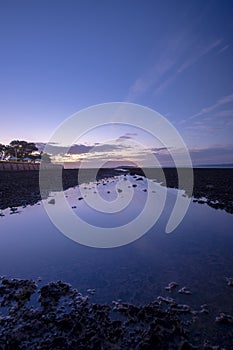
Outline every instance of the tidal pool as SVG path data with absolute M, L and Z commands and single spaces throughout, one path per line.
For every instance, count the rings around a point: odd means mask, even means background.
M 199 327 L 203 338 L 215 339 L 227 344 L 232 340 L 232 325 L 228 326 L 219 325 L 215 323 L 215 317 L 221 312 L 233 315 L 233 307 L 232 298 L 233 288 L 227 285 L 226 277 L 233 277 L 233 215 L 196 203 L 191 203 L 187 213 L 180 225 L 170 234 L 165 234 L 165 228 L 177 195 L 177 189 L 167 189 L 166 204 L 161 216 L 152 228 L 140 238 L 130 244 L 115 248 L 104 249 L 88 247 L 74 242 L 61 233 L 51 222 L 41 202 L 35 205 L 13 211 L 9 209 L 4 210 L 0 219 L 0 274 L 10 277 L 41 279 L 43 284 L 53 280 L 62 280 L 71 284 L 85 294 L 88 288 L 96 289 L 95 295 L 91 297 L 95 302 L 109 302 L 118 299 L 138 304 L 142 304 L 155 299 L 158 295 L 174 297 L 180 303 L 188 304 L 195 308 L 200 308 L 200 304 L 208 304 L 210 313 L 204 316 L 204 321 Z M 69 189 L 65 192 L 66 198 L 75 214 L 93 225 L 104 227 L 114 227 L 125 224 L 138 215 L 143 208 L 148 194 L 146 181 L 128 175 L 100 181 L 97 187 L 100 195 L 110 202 L 118 196 L 124 197 L 128 187 L 128 181 L 138 186 L 133 187 L 133 197 L 131 203 L 118 213 L 100 213 L 86 205 L 86 198 L 97 195 L 94 183 L 82 184 L 82 193 L 78 187 Z M 170 293 L 164 289 L 173 280 L 180 285 Z M 178 290 L 184 286 L 188 287 L 193 294 L 189 295 L 178 294 Z M 46 201 L 51 201 L 51 205 L 57 206 L 56 199 L 57 193 L 52 193 Z M 124 187 L 124 177 L 128 179 L 127 186 Z M 119 182 L 123 185 L 122 191 L 117 190 L 121 188 Z

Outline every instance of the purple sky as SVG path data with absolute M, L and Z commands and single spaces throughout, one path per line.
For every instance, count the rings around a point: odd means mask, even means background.
M 98 1 L 54 0 L 10 0 L 0 2 L 0 46 L 1 50 L 0 67 L 0 143 L 8 143 L 13 139 L 22 139 L 38 142 L 47 142 L 53 132 L 66 118 L 80 110 L 96 104 L 119 101 L 133 102 L 152 108 L 167 118 L 178 130 L 188 147 L 194 164 L 233 163 L 233 23 L 232 19 L 233 1 L 172 1 L 102 0 Z M 85 158 L 90 147 L 104 140 L 103 133 L 97 131 L 94 136 L 80 140 L 78 152 Z M 137 140 L 135 131 L 122 128 L 106 136 L 119 144 L 119 137 Z M 113 146 L 108 155 L 117 154 Z M 151 141 L 150 148 L 160 148 Z M 119 156 L 123 160 L 122 152 Z

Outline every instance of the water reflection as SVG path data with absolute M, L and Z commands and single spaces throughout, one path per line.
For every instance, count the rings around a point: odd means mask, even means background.
M 131 244 L 119 248 L 105 249 L 96 249 L 80 245 L 70 240 L 59 232 L 50 221 L 42 205 L 29 206 L 25 208 L 7 209 L 1 212 L 6 216 L 0 217 L 0 274 L 21 278 L 35 278 L 42 277 L 44 282 L 60 279 L 70 283 L 84 293 L 90 288 L 96 288 L 96 293 L 92 298 L 97 301 L 104 302 L 110 302 L 119 298 L 130 302 L 144 303 L 154 299 L 158 295 L 172 296 L 182 303 L 188 303 L 196 308 L 205 303 L 209 304 L 210 314 L 206 316 L 205 327 L 210 327 L 213 334 L 220 331 L 213 324 L 214 315 L 221 311 L 233 314 L 232 295 L 232 289 L 226 284 L 226 279 L 233 276 L 232 264 L 233 258 L 232 250 L 233 242 L 232 228 L 233 216 L 223 211 L 217 211 L 197 203 L 192 203 L 185 218 L 177 229 L 170 235 L 165 234 L 165 227 L 176 198 L 176 189 L 168 189 L 167 199 L 165 209 L 155 226 L 144 236 Z M 132 218 L 143 205 L 147 195 L 143 181 L 139 181 L 135 193 L 134 203 L 128 212 L 123 212 L 123 217 L 100 213 L 100 217 L 86 205 L 84 200 L 80 200 L 80 189 L 74 188 L 66 191 L 67 198 L 73 211 L 86 220 L 105 227 L 118 224 L 120 219 L 122 223 Z M 98 185 L 102 190 L 101 194 L 110 200 L 114 199 L 116 195 L 114 188 L 115 178 L 105 184 Z M 185 286 L 191 290 L 191 295 L 180 294 L 176 288 L 169 293 L 165 288 L 172 280 L 179 284 L 179 289 Z M 84 185 L 84 196 L 95 195 L 94 188 L 90 185 Z M 56 206 L 56 193 L 52 193 L 48 200 L 53 199 Z

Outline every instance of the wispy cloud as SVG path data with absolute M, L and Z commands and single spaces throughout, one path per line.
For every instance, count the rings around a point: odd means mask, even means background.
M 213 126 L 202 124 L 198 124 L 200 125 L 187 126 L 186 129 L 196 130 L 203 131 L 207 131 L 213 133 L 217 131 L 222 130 L 225 128 L 221 126 Z
M 119 137 L 116 141 L 122 141 L 126 140 L 133 139 L 134 136 L 137 136 L 137 133 L 131 133 L 129 132 Z
M 215 146 L 213 145 L 212 147 L 200 149 L 191 149 L 190 152 L 191 157 L 194 164 L 216 164 L 233 163 L 233 145 L 219 146 L 220 145 Z
M 150 151 L 157 153 L 164 151 L 168 151 L 168 148 L 166 147 L 161 147 L 157 148 L 151 148 Z
M 225 45 L 225 46 L 221 48 L 218 52 L 218 54 L 220 54 L 225 51 L 231 46 L 229 45 Z
M 162 76 L 172 68 L 174 64 L 174 61 L 168 56 L 172 57 L 173 56 L 169 54 L 169 50 L 167 48 L 167 54 L 163 54 L 161 58 L 156 61 L 151 67 L 139 77 L 136 79 L 134 83 L 130 86 L 127 98 L 128 102 L 136 99 L 141 96 L 154 86 L 159 80 Z
M 193 119 L 198 117 L 201 116 L 208 114 L 215 111 L 220 107 L 224 106 L 229 103 L 233 102 L 233 94 L 230 94 L 223 97 L 218 100 L 213 104 L 207 107 L 203 108 L 198 112 L 190 116 L 185 120 L 188 120 Z
M 198 50 L 188 59 L 182 64 L 178 70 L 178 73 L 180 73 L 187 69 L 193 65 L 204 56 L 217 47 L 222 43 L 222 39 L 218 39 L 203 47 Z
M 223 40 L 219 38 L 210 41 L 200 45 L 200 36 L 196 34 L 196 27 L 201 17 L 195 21 L 195 25 L 190 25 L 189 30 L 178 32 L 171 36 L 168 40 L 164 40 L 165 45 L 163 51 L 157 53 L 154 63 L 136 79 L 130 87 L 128 92 L 127 101 L 131 101 L 135 100 L 151 90 L 156 94 L 160 93 L 173 83 L 177 76 L 198 62 L 203 57 L 221 45 Z
M 233 108 L 229 109 L 227 109 L 219 111 L 215 112 L 217 113 L 213 113 L 212 112 L 211 117 L 224 118 L 229 118 L 229 117 L 233 118 Z
M 213 145 L 207 148 L 194 148 L 189 150 L 193 165 L 210 164 L 228 164 L 233 163 L 233 145 L 228 145 L 224 146 L 220 145 Z M 170 153 L 166 152 L 167 153 L 163 153 L 155 154 L 156 157 L 162 165 L 167 166 L 174 166 L 174 162 L 173 161 Z
M 160 93 L 173 83 L 178 76 L 180 74 L 198 62 L 202 57 L 206 55 L 210 52 L 215 48 L 219 46 L 222 42 L 222 41 L 223 40 L 219 39 L 203 47 L 197 48 L 195 50 L 190 56 L 190 57 L 187 56 L 186 60 L 184 62 L 180 64 L 179 68 L 174 71 L 167 79 L 161 81 L 161 82 L 156 88 L 154 92 L 155 94 L 159 94 Z

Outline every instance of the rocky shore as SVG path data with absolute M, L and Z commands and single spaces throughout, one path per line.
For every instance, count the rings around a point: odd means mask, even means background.
M 41 196 L 39 184 L 39 171 L 30 171 L 0 171 L 0 209 L 2 210 L 10 207 L 14 207 L 32 205 L 36 204 L 37 202 L 41 200 Z M 78 170 L 74 169 L 70 169 L 68 170 L 63 170 L 63 189 L 65 190 L 78 185 Z M 49 192 L 58 190 L 59 186 L 56 182 L 56 179 L 53 170 L 46 170 L 47 184 L 47 188 L 46 193 L 43 193 L 43 198 L 49 197 Z M 111 169 L 101 169 L 98 174 L 98 178 L 107 177 L 111 177 L 113 174 L 116 175 L 120 173 Z M 84 174 L 83 178 L 83 182 L 88 182 L 92 180 L 95 174 L 95 170 L 89 169 Z
M 193 349 L 224 350 L 221 346 L 212 343 L 209 339 L 192 341 L 192 325 L 209 313 L 208 305 L 201 305 L 199 310 L 193 310 L 188 304 L 180 304 L 170 297 L 159 296 L 153 301 L 145 305 L 140 306 L 127 303 L 120 300 L 113 301 L 112 305 L 91 303 L 91 295 L 96 291 L 88 290 L 87 295 L 83 295 L 69 284 L 59 281 L 38 287 L 41 281 L 10 279 L 0 276 L 0 350 L 43 350 L 54 349 L 59 350 L 114 349 L 125 350 L 132 349 L 189 350 Z M 231 328 L 233 320 L 232 316 L 226 314 L 217 316 L 214 322 L 224 324 Z M 172 288 L 176 287 L 175 283 L 171 281 Z
M 232 184 L 233 174 L 233 169 L 220 169 L 218 168 L 210 169 L 194 168 L 194 179 L 193 200 L 201 204 L 205 204 L 217 209 L 222 209 L 233 214 L 233 188 Z M 0 209 L 4 209 L 10 207 L 14 207 L 32 205 L 41 200 L 41 196 L 39 186 L 39 171 L 0 171 Z M 147 169 L 146 176 L 164 184 L 163 171 L 166 179 L 166 187 L 178 188 L 178 180 L 176 168 L 165 168 L 163 169 Z M 63 172 L 63 188 L 66 189 L 78 185 L 78 170 L 66 169 Z M 98 178 L 110 177 L 121 174 L 120 169 L 101 169 L 98 173 Z M 47 175 L 49 179 L 47 193 L 44 194 L 45 197 L 49 195 L 49 191 L 56 191 L 57 187 L 53 172 L 48 170 Z M 95 173 L 95 169 L 87 169 L 82 177 L 82 182 L 88 182 L 94 179 Z M 126 170 L 131 174 L 144 175 L 143 171 L 139 168 L 131 169 Z M 190 189 L 184 189 L 189 196 L 191 193 Z M 186 169 L 181 169 L 185 173 Z

